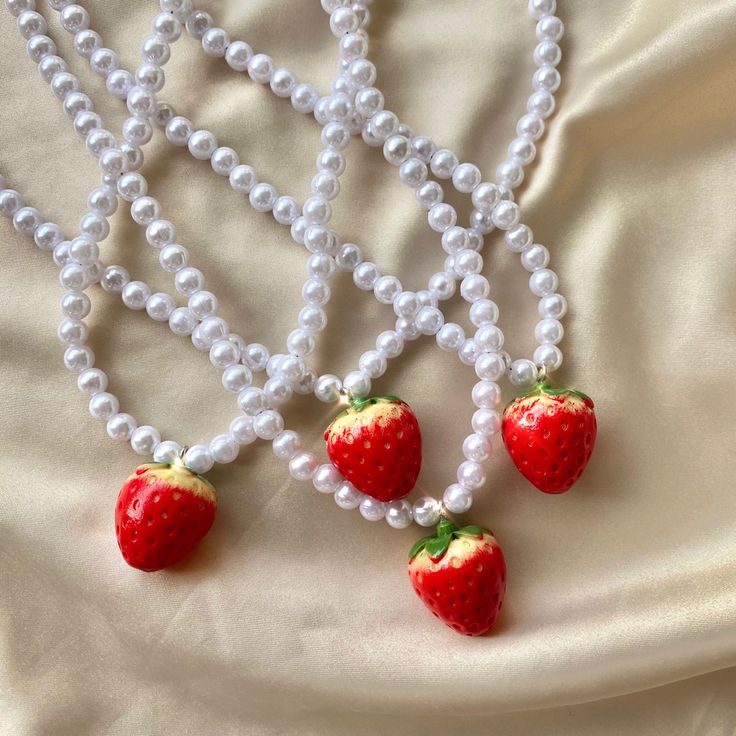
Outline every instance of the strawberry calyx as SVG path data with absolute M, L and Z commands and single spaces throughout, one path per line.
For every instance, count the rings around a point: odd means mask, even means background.
M 444 556 L 453 540 L 468 536 L 482 539 L 484 533 L 490 533 L 489 531 L 476 525 L 469 525 L 459 528 L 445 517 L 442 517 L 437 525 L 435 535 L 428 536 L 419 540 L 414 544 L 409 553 L 409 561 L 413 560 L 421 551 L 426 551 L 432 562 L 438 562 Z
M 546 380 L 541 380 L 531 389 L 524 393 L 520 394 L 519 398 L 524 398 L 535 395 L 544 394 L 551 396 L 557 396 L 572 395 L 584 401 L 592 403 L 592 399 L 584 393 L 578 390 L 567 387 L 559 388 L 552 387 Z
M 364 397 L 363 398 L 353 397 L 350 398 L 350 407 L 354 412 L 359 412 L 368 406 L 378 404 L 376 403 L 385 402 L 390 403 L 401 402 L 401 398 L 391 395 L 382 396 Z

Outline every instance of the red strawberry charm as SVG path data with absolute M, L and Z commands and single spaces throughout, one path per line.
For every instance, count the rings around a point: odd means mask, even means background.
M 396 397 L 385 396 L 366 398 L 352 398 L 348 408 L 336 417 L 323 436 L 327 444 L 327 452 L 332 463 L 358 490 L 380 501 L 387 502 L 405 497 L 415 485 L 421 466 L 421 435 L 417 419 L 408 405 Z
M 187 556 L 207 533 L 214 521 L 217 503 L 214 488 L 209 482 L 183 465 L 151 463 L 138 467 L 121 488 L 116 505 L 115 527 L 118 543 L 124 559 L 132 567 L 145 571 L 156 571 L 172 565 Z
M 593 401 L 586 395 L 570 388 L 554 389 L 543 380 L 532 390 L 509 403 L 504 412 L 502 426 L 503 441 L 514 463 L 523 476 L 544 493 L 558 494 L 568 491 L 582 474 L 591 456 L 596 438 L 597 427 Z
M 431 612 L 456 632 L 470 636 L 479 636 L 488 632 L 495 622 L 502 606 L 506 587 L 506 567 L 503 554 L 491 532 L 476 526 L 467 526 L 459 529 L 451 522 L 443 517 L 437 526 L 436 535 L 419 540 L 409 553 L 408 571 L 411 582 L 417 594 Z

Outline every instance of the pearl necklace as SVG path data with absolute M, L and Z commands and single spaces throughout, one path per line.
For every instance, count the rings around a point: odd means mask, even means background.
M 292 477 L 312 481 L 318 491 L 332 494 L 341 508 L 356 508 L 371 522 L 384 518 L 394 528 L 435 525 L 447 511 L 461 514 L 471 508 L 473 491 L 484 485 L 492 437 L 501 428 L 499 379 L 506 373 L 516 387 L 527 387 L 559 368 L 566 301 L 557 291 L 558 277 L 548 267 L 549 251 L 535 242 L 511 193 L 520 185 L 554 105 L 563 25 L 554 14 L 555 0 L 530 0 L 529 9 L 536 22 L 534 91 L 494 182 L 484 182 L 477 166 L 461 162 L 450 149 L 438 149 L 429 137 L 416 135 L 384 106 L 384 96 L 375 86 L 376 68 L 368 59 L 368 0 L 346 6 L 339 0 L 321 0 L 333 33 L 339 40 L 339 70 L 328 95 L 321 98 L 315 89 L 243 41 L 235 41 L 189 0 L 161 0 L 161 9 L 141 47 L 141 63 L 133 75 L 120 67 L 116 52 L 104 47 L 84 8 L 67 0 L 49 0 L 65 30 L 74 35 L 74 48 L 105 81 L 108 92 L 126 102 L 130 116 L 122 127 L 124 142 L 118 145 L 47 34 L 46 19 L 34 10 L 34 0 L 6 0 L 33 59 L 101 169 L 101 185 L 91 191 L 77 237 L 64 241 L 60 227 L 45 220 L 0 180 L 0 213 L 11 217 L 17 231 L 33 236 L 39 248 L 52 252 L 66 292 L 61 303 L 65 318 L 59 326 L 66 368 L 78 374 L 78 388 L 90 394 L 90 414 L 106 422 L 107 434 L 160 463 L 182 462 L 196 474 L 236 459 L 240 446 L 262 439 L 272 442 L 274 455 L 287 460 Z M 441 501 L 425 495 L 412 504 L 403 498 L 386 503 L 361 492 L 330 463 L 321 463 L 314 453 L 303 451 L 298 433 L 285 428 L 279 409 L 296 393 L 312 393 L 323 402 L 359 401 L 370 394 L 372 380 L 384 374 L 389 360 L 401 354 L 405 341 L 432 334 L 441 350 L 456 352 L 462 363 L 473 366 L 479 379 L 470 395 L 477 409 L 472 420 L 472 432 L 463 442 L 457 481 L 446 488 Z M 219 299 L 205 288 L 204 273 L 190 264 L 189 254 L 138 170 L 155 127 L 162 128 L 169 143 L 186 148 L 195 159 L 210 161 L 212 169 L 259 212 L 271 212 L 277 223 L 289 227 L 292 240 L 308 249 L 307 278 L 302 290 L 305 305 L 282 353 L 271 354 L 262 343 L 246 341 L 217 315 Z M 98 281 L 107 292 L 119 293 L 125 305 L 158 321 L 167 321 L 173 334 L 190 337 L 197 350 L 208 351 L 212 365 L 222 371 L 223 388 L 235 394 L 240 411 L 227 430 L 207 443 L 186 448 L 120 410 L 117 398 L 107 391 L 107 375 L 95 365 L 84 320 L 92 306 L 84 290 Z M 184 27 L 208 56 L 223 57 L 230 68 L 269 88 L 303 114 L 313 113 L 322 130 L 323 151 L 319 155 L 310 195 L 302 204 L 260 179 L 232 148 L 219 145 L 213 133 L 198 128 L 157 96 L 165 86 L 164 66 Z M 444 268 L 429 278 L 426 291 L 406 291 L 396 276 L 382 275 L 377 265 L 364 259 L 361 246 L 344 242 L 328 225 L 346 163 L 343 151 L 358 133 L 369 146 L 382 146 L 385 159 L 399 170 L 400 180 L 413 189 L 446 254 Z M 376 348 L 362 354 L 357 368 L 343 377 L 317 374 L 308 362 L 317 334 L 326 328 L 331 279 L 341 270 L 352 273 L 354 284 L 394 310 L 396 326 L 376 336 Z M 503 350 L 503 334 L 496 324 L 500 310 L 489 298 L 490 285 L 482 273 L 484 236 L 498 228 L 508 248 L 521 254 L 522 265 L 530 272 L 529 288 L 540 299 L 534 358 L 513 360 Z M 145 229 L 146 241 L 159 252 L 160 267 L 173 274 L 175 291 L 187 299 L 187 307 L 178 307 L 171 293 L 153 293 L 144 281 L 132 280 L 124 267 L 102 263 L 98 244 L 110 234 L 107 218 L 116 210 L 119 198 L 131 203 L 131 218 Z M 458 226 L 456 210 L 444 201 L 442 185 L 428 179 L 430 171 L 436 178 L 449 180 L 458 192 L 471 195 L 474 208 L 468 227 Z M 440 304 L 454 295 L 458 283 L 476 333 L 468 338 L 460 325 L 446 322 Z M 252 385 L 256 373 L 268 375 L 261 389 Z

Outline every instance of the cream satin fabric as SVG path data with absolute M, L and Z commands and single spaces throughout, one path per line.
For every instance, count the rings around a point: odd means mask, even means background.
M 504 615 L 493 636 L 468 640 L 439 625 L 418 602 L 406 580 L 405 555 L 419 533 L 370 524 L 290 477 L 262 443 L 245 449 L 237 463 L 210 474 L 221 498 L 217 524 L 195 555 L 172 572 L 147 576 L 125 567 L 116 546 L 111 518 L 118 487 L 138 461 L 127 446 L 111 444 L 61 363 L 57 271 L 49 257 L 0 221 L 2 377 L 0 587 L 0 734 L 287 734 L 690 735 L 733 734 L 736 722 L 736 629 L 736 501 L 733 457 L 736 349 L 734 253 L 736 8 L 735 0 L 559 0 L 567 30 L 558 107 L 519 197 L 525 219 L 549 248 L 571 306 L 560 382 L 578 386 L 596 398 L 600 429 L 597 451 L 583 480 L 563 497 L 545 497 L 522 480 L 499 445 L 488 483 L 468 517 L 493 527 L 507 555 L 510 583 Z M 502 158 L 529 91 L 533 29 L 522 0 L 388 2 L 375 2 L 371 50 L 389 106 L 414 127 L 491 172 Z M 209 170 L 157 136 L 146 152 L 145 174 L 236 330 L 277 350 L 296 321 L 306 256 L 269 216 L 257 214 Z M 224 430 L 236 410 L 203 353 L 95 288 L 91 344 L 125 410 L 190 444 Z M 219 61 L 206 58 L 188 36 L 175 45 L 163 97 L 235 150 L 280 190 L 304 198 L 320 146 L 317 125 Z M 26 53 L 8 12 L 0 11 L 0 170 L 27 200 L 73 233 L 97 170 Z M 356 141 L 352 145 L 333 224 L 383 268 L 417 290 L 443 262 L 437 236 L 379 152 Z M 473 372 L 423 338 L 411 345 L 374 389 L 399 394 L 413 405 L 422 423 L 426 448 L 420 488 L 438 494 L 452 478 L 468 426 Z M 335 66 L 335 42 L 317 0 L 202 2 L 224 27 L 325 88 Z M 315 355 L 322 371 L 345 373 L 392 315 L 343 275 L 334 280 L 329 326 Z M 489 235 L 486 265 L 512 353 L 529 352 L 536 311 L 517 258 Z M 157 5 L 152 0 L 89 3 L 94 26 L 130 69 Z M 171 288 L 123 205 L 102 252 L 157 288 Z M 286 410 L 287 421 L 318 451 L 332 408 L 301 397 Z M 77 57 L 71 61 L 110 127 L 119 132 L 124 106 L 102 94 L 102 84 Z M 71 40 L 53 20 L 51 33 L 68 60 Z M 463 320 L 464 305 L 454 302 L 448 318 Z

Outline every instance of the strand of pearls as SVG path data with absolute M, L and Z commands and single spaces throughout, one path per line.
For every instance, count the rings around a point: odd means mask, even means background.
M 79 20 L 79 6 L 70 6 L 67 2 L 62 4 L 66 6 L 63 11 L 67 22 L 65 26 L 70 24 L 71 28 L 67 28 L 67 30 L 73 30 L 75 33 L 75 48 L 79 49 L 82 48 L 86 53 L 89 52 L 90 59 L 96 53 L 95 60 L 98 65 L 102 62 L 106 62 L 101 65 L 104 67 L 109 66 L 110 58 L 109 54 L 97 53 L 103 51 L 110 51 L 108 50 L 100 49 L 101 41 L 97 35 L 92 31 L 85 27 L 77 26 L 76 31 L 75 29 L 75 18 Z M 473 307 L 471 307 L 471 321 L 478 325 L 479 331 L 480 332 L 482 328 L 493 327 L 492 331 L 487 329 L 483 332 L 485 342 L 481 341 L 484 344 L 492 344 L 492 343 L 500 348 L 500 344 L 498 343 L 500 331 L 494 327 L 488 317 L 494 314 L 494 310 L 497 315 L 497 309 L 493 303 L 484 298 L 480 300 L 476 300 L 476 306 L 480 307 L 475 310 L 475 320 L 473 313 Z M 437 311 L 436 306 L 432 307 L 431 303 L 421 307 L 421 308 L 418 312 L 424 311 L 424 319 L 420 319 L 420 315 L 417 315 L 416 324 L 419 325 L 425 325 L 425 330 L 430 330 L 425 334 L 433 334 L 438 333 L 438 342 L 440 342 L 440 332 L 444 336 L 442 340 L 447 341 L 449 335 L 455 331 L 445 329 L 453 326 L 449 325 L 442 325 L 442 322 L 437 319 Z M 155 108 L 149 104 L 151 98 L 131 88 L 126 91 L 125 97 L 128 99 L 129 110 L 131 107 L 131 95 L 133 98 L 133 102 L 134 110 L 130 111 L 135 112 L 138 118 L 131 117 L 125 124 L 128 125 L 132 128 L 136 125 L 136 120 L 140 117 L 140 113 L 149 110 L 154 110 L 158 112 L 158 106 Z M 484 455 L 482 442 L 479 444 L 476 433 L 475 438 L 472 436 L 467 439 L 463 446 L 466 456 L 471 455 L 476 458 Z M 160 80 L 160 86 L 163 87 L 163 81 L 162 76 L 157 75 L 155 69 L 148 69 L 141 71 L 140 67 L 136 74 L 136 80 L 140 81 L 141 79 L 146 80 L 155 87 L 159 85 L 159 78 Z M 334 468 L 330 469 L 332 466 L 322 466 L 319 473 L 315 473 L 315 485 L 319 486 L 323 486 L 325 481 L 329 478 L 331 486 L 332 482 L 333 481 L 337 480 L 334 475 Z M 475 482 L 475 478 L 477 478 L 477 474 L 474 467 L 471 467 L 472 464 L 478 465 L 475 460 L 469 460 L 463 464 L 466 470 L 474 471 L 469 473 L 464 473 L 461 478 L 460 470 L 458 474 L 459 479 L 471 485 Z M 366 518 L 372 518 L 375 514 L 376 509 L 371 509 L 371 502 L 374 506 L 377 504 L 370 499 L 364 499 L 360 501 L 361 510 Z M 488 404 L 488 392 L 487 387 L 484 386 L 485 391 L 479 390 L 474 389 L 474 399 L 478 405 L 479 400 L 484 404 Z M 363 278 L 363 284 L 367 281 L 373 280 L 373 276 L 376 275 L 374 283 L 380 280 L 380 276 L 379 278 L 372 269 L 363 269 L 363 276 L 368 278 Z M 43 54 L 44 42 L 40 42 L 36 41 L 33 46 L 34 52 L 40 56 L 41 61 L 42 59 L 49 54 Z M 387 339 L 386 333 L 383 333 L 382 347 L 388 347 L 389 342 L 394 343 L 391 352 L 395 352 L 395 347 L 396 341 Z M 67 94 L 70 92 L 78 92 L 72 80 L 65 76 L 64 81 L 69 85 Z M 456 510 L 451 508 L 450 509 L 451 501 L 448 502 L 448 494 L 451 491 L 455 491 L 459 488 L 465 488 L 460 486 L 454 488 L 451 486 L 445 494 L 445 500 L 447 505 L 450 510 Z M 145 198 L 145 193 L 141 194 L 140 188 L 136 190 L 134 186 L 134 193 L 141 195 L 134 199 L 134 207 L 137 200 Z M 419 503 L 419 515 L 417 512 L 417 506 L 415 506 L 414 512 L 421 524 L 422 516 L 421 511 L 422 503 Z M 77 123 L 76 118 L 79 112 L 91 112 L 91 104 L 88 108 L 85 104 L 85 109 L 81 109 L 75 113 L 75 128 Z M 204 139 L 205 139 L 204 150 L 211 148 L 211 141 L 207 140 L 209 136 L 199 136 Z M 474 418 L 474 424 L 479 424 L 481 423 L 475 420 L 479 413 L 489 409 L 485 406 L 481 406 L 481 407 Z M 148 135 L 147 131 L 145 136 L 140 136 L 136 139 L 135 143 L 139 142 L 144 143 L 148 140 L 141 140 Z M 103 176 L 114 176 L 115 172 L 114 171 L 110 172 L 103 169 Z M 57 80 L 57 86 L 63 93 L 64 85 L 61 80 Z M 147 210 L 142 204 L 141 206 L 146 212 L 150 212 L 150 199 L 152 198 L 147 198 L 146 203 L 149 207 Z M 190 146 L 190 152 L 194 154 L 201 148 L 198 145 L 194 147 L 196 151 L 192 151 L 192 146 Z M 406 502 L 401 502 L 400 507 L 402 511 L 406 511 Z M 31 26 L 34 24 L 28 19 L 26 19 L 25 27 Z M 484 365 L 486 365 L 485 373 L 488 375 L 489 372 L 487 368 L 488 360 L 486 356 Z M 156 45 L 154 44 L 155 38 L 154 40 L 148 43 L 149 50 Z M 54 75 L 64 71 L 60 68 L 54 70 Z M 212 160 L 213 167 L 217 171 L 215 157 Z M 137 156 L 133 156 L 134 160 L 130 164 L 135 164 L 137 160 Z M 108 72 L 108 89 L 110 86 L 110 76 Z M 363 385 L 357 386 L 358 390 L 361 390 L 365 384 L 365 381 Z M 192 293 L 200 293 L 202 289 L 197 289 Z M 140 179 L 135 178 L 133 182 L 140 183 Z M 113 84 L 113 89 L 122 89 L 122 87 L 117 87 Z M 433 309 L 436 311 L 427 313 L 427 309 Z M 209 33 L 208 39 L 209 38 L 215 35 L 215 33 Z M 77 40 L 77 36 L 81 33 L 83 34 L 81 38 Z M 391 522 L 390 515 L 386 517 L 390 524 Z M 479 366 L 476 364 L 476 372 L 479 372 Z M 361 285 L 358 279 L 356 279 L 356 284 Z M 338 497 L 336 492 L 336 500 L 341 503 Z M 158 22 L 160 28 L 163 20 Z M 370 390 L 370 385 L 368 382 L 367 390 Z M 127 140 L 129 144 L 134 145 L 130 140 Z M 29 53 L 31 50 L 31 45 L 29 42 Z M 164 105 L 164 109 L 168 112 L 168 108 Z M 328 120 L 325 124 L 326 126 L 331 122 Z M 94 126 L 90 124 L 90 129 L 94 129 Z M 217 31 L 219 29 L 208 29 L 208 31 L 213 30 Z M 82 25 L 84 25 L 84 19 L 82 16 Z M 365 373 L 361 372 L 361 376 L 365 376 Z M 41 52 L 39 54 L 38 49 L 40 46 Z M 167 52 L 163 54 L 168 58 Z M 274 449 L 276 452 L 276 444 L 274 444 Z M 438 315 L 442 318 L 441 311 Z M 53 68 L 53 65 L 49 65 L 49 68 Z M 382 277 L 385 279 L 394 277 Z M 152 223 L 141 223 L 150 225 Z M 438 329 L 434 330 L 437 324 Z M 144 48 L 146 48 L 146 44 L 144 42 Z M 144 88 L 144 92 L 149 91 Z M 206 158 L 208 156 L 202 156 L 202 158 Z M 470 256 L 471 262 L 472 264 L 472 256 Z M 480 261 L 480 266 L 482 266 L 482 261 Z M 468 275 L 478 275 L 472 273 Z M 482 380 L 480 384 L 477 385 L 480 386 L 483 382 Z M 313 465 L 311 461 L 308 465 Z M 418 334 L 410 337 L 414 337 L 419 335 Z M 136 152 L 134 149 L 133 151 L 134 155 Z M 232 150 L 229 148 L 228 153 Z M 145 72 L 149 72 L 147 76 Z M 130 180 L 126 183 L 130 184 Z M 468 249 L 460 249 L 464 251 Z M 466 257 L 464 261 L 468 261 Z M 369 264 L 367 265 L 371 266 L 374 264 Z M 463 340 L 463 344 L 467 343 Z M 391 509 L 392 513 L 395 509 Z M 474 253 L 474 250 L 469 252 Z M 479 336 L 476 333 L 476 338 Z M 363 359 L 360 360 L 363 364 Z M 369 503 L 364 503 L 365 500 Z M 502 334 L 500 338 L 502 341 Z M 535 375 L 536 373 L 536 366 L 535 368 Z M 119 96 L 123 96 L 121 93 Z M 204 133 L 208 133 L 205 130 Z M 194 460 L 197 458 L 191 458 Z M 420 501 L 424 501 L 422 498 Z M 462 509 L 456 509 L 459 511 Z M 164 20 L 166 19 L 164 15 Z M 123 172 L 118 172 L 119 174 Z

